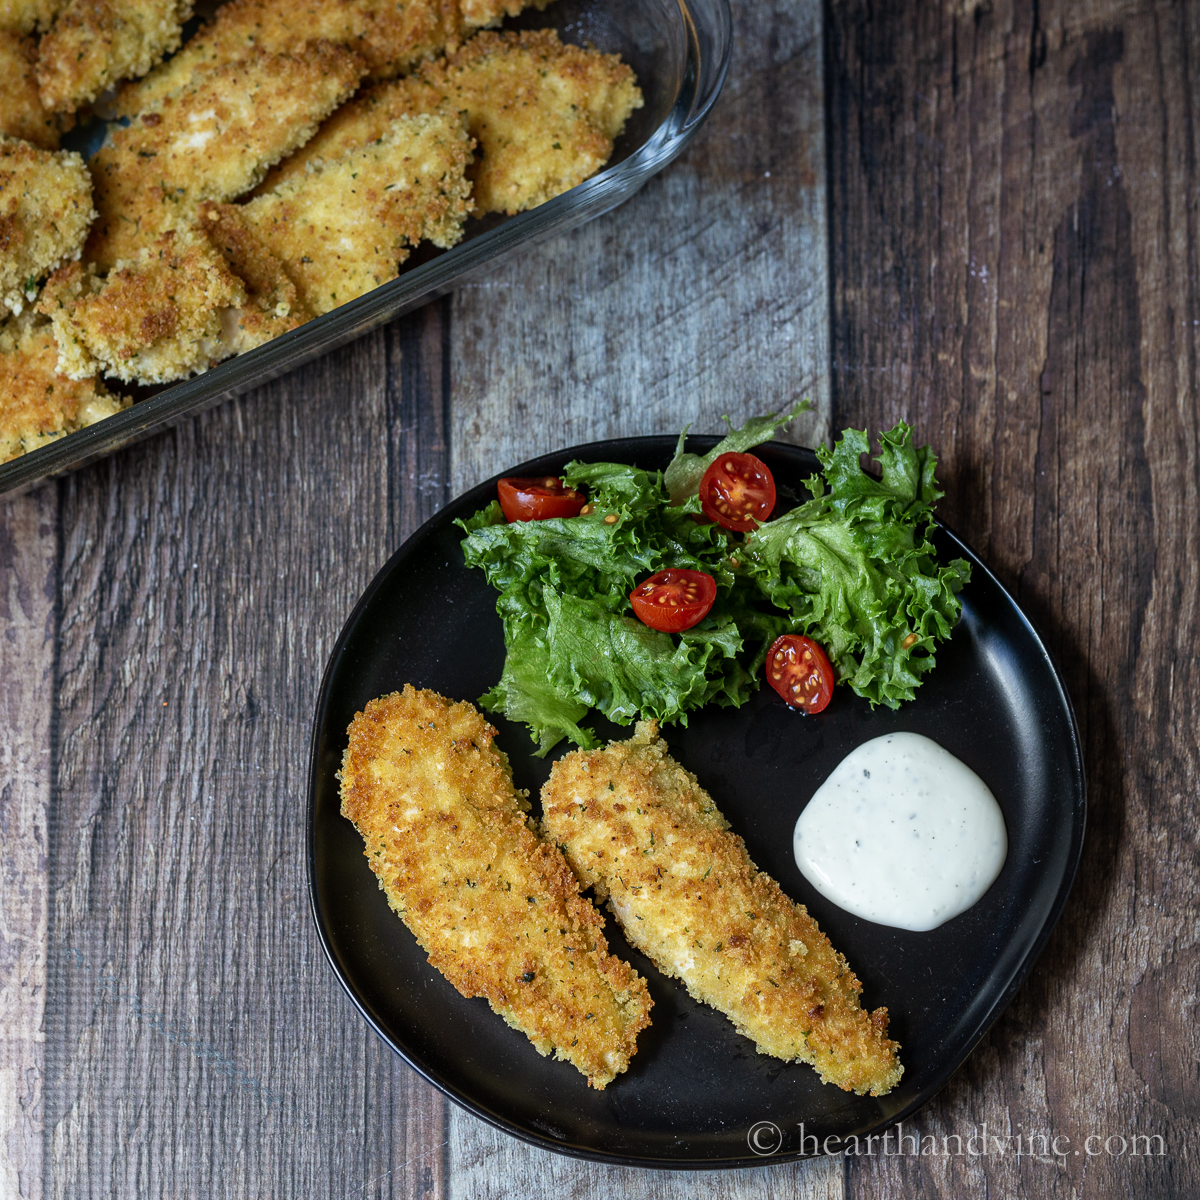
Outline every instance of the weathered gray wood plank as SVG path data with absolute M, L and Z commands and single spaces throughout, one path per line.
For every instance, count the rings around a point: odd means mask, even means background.
M 457 494 L 509 464 L 561 446 L 611 437 L 674 432 L 690 421 L 699 433 L 719 430 L 723 412 L 738 420 L 811 396 L 817 410 L 794 425 L 788 439 L 809 445 L 828 436 L 828 301 L 821 12 L 815 0 L 776 0 L 766 5 L 735 4 L 735 50 L 726 89 L 706 126 L 685 154 L 622 208 L 572 234 L 514 257 L 485 279 L 457 291 L 452 302 L 451 490 Z M 841 1164 L 826 1161 L 780 1170 L 694 1175 L 599 1167 L 535 1150 L 453 1106 L 450 1116 L 450 1195 L 474 1200 L 518 1194 L 532 1198 L 616 1194 L 631 1197 L 693 1197 L 700 1179 L 713 1196 L 841 1196 Z
M 308 918 L 305 840 L 307 744 L 317 682 L 347 611 L 394 545 L 445 499 L 441 308 L 436 306 L 300 373 L 61 484 L 63 546 L 57 699 L 61 715 L 50 844 L 51 919 L 46 1100 L 47 1192 L 62 1197 L 189 1195 L 419 1196 L 442 1188 L 444 1101 L 380 1044 L 336 985 Z M 437 349 L 430 364 L 420 358 L 426 341 Z
M 46 962 L 49 895 L 47 875 L 47 826 L 51 791 L 50 748 L 52 733 L 55 632 L 55 592 L 58 508 L 54 491 L 47 489 L 11 502 L 0 510 L 0 724 L 0 910 L 0 1195 L 40 1200 L 43 1193 L 42 1158 L 44 1048 L 43 1015 L 46 999 Z
M 740 1171 L 678 1172 L 622 1168 L 572 1159 L 535 1148 L 502 1133 L 455 1106 L 450 1116 L 450 1196 L 467 1200 L 507 1200 L 511 1197 L 555 1197 L 561 1200 L 591 1200 L 595 1197 L 619 1197 L 623 1200 L 717 1200 L 748 1200 L 753 1197 L 770 1197 L 774 1200 L 842 1200 L 842 1161 L 828 1158 L 787 1165 Z

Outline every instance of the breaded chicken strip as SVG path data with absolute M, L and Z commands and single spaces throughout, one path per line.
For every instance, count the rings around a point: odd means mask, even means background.
M 861 1094 L 883 1095 L 896 1085 L 903 1070 L 896 1057 L 898 1044 L 887 1039 L 887 1009 L 868 1014 L 859 1006 L 860 983 L 804 908 L 786 896 L 775 881 L 755 867 L 746 849 L 694 777 L 670 758 L 654 722 L 642 722 L 629 742 L 613 742 L 605 751 L 573 752 L 556 763 L 542 793 L 545 832 L 563 848 L 578 877 L 608 901 L 631 943 L 648 955 L 664 974 L 681 979 L 693 997 L 722 1011 L 762 1054 L 811 1063 L 824 1081 Z
M 0 29 L 26 34 L 39 30 L 44 30 L 49 28 L 58 12 L 65 7 L 68 0 L 0 0 Z
M 6 462 L 122 410 L 130 405 L 129 398 L 110 394 L 99 380 L 73 381 L 57 373 L 58 347 L 48 321 L 29 310 L 20 316 L 0 322 L 0 462 Z
M 276 0 L 230 0 L 219 8 L 214 19 L 194 36 L 179 54 L 144 80 L 124 87 L 116 99 L 114 115 L 133 115 L 187 85 L 197 73 L 232 61 L 255 47 L 278 53 L 291 52 L 308 40 L 325 39 L 345 45 L 363 56 L 373 80 L 391 79 L 410 70 L 419 63 L 442 53 L 481 26 L 496 23 L 505 15 L 514 15 L 530 5 L 543 9 L 550 0 L 462 0 L 418 0 L 305 0 L 285 5 Z
M 0 29 L 0 134 L 28 141 L 42 149 L 53 150 L 58 148 L 60 135 L 74 123 L 72 118 L 50 113 L 41 104 L 34 70 L 37 59 L 37 43 L 35 38 Z
M 42 103 L 49 112 L 73 112 L 121 80 L 141 76 L 180 44 L 183 23 L 191 16 L 192 0 L 70 0 L 40 44 L 37 74 Z
M 48 280 L 37 308 L 51 318 L 60 351 L 59 370 L 77 380 L 103 371 L 120 379 L 146 384 L 171 382 L 205 370 L 214 360 L 227 356 L 225 322 L 230 310 L 243 308 L 248 302 L 244 286 L 229 270 L 224 259 L 202 234 L 183 228 L 162 234 L 132 260 L 119 262 L 105 280 L 76 263 L 61 269 Z
M 255 186 L 269 166 L 308 140 L 321 120 L 354 90 L 365 66 L 353 52 L 327 42 L 315 42 L 293 56 L 254 51 L 241 60 L 202 75 L 195 84 L 136 119 L 126 128 L 112 128 L 108 141 L 92 159 L 99 216 L 85 256 L 105 270 L 118 260 L 132 257 L 157 234 L 192 219 L 201 200 L 230 200 Z
M 0 137 L 0 301 L 16 314 L 36 296 L 38 282 L 60 263 L 78 257 L 94 215 L 91 180 L 81 156 L 69 151 L 43 151 L 24 141 Z
M 630 113 L 644 103 L 631 69 L 617 57 L 561 43 L 555 30 L 514 33 L 480 33 L 449 58 L 424 65 L 414 75 L 366 93 L 334 114 L 301 152 L 282 162 L 263 184 L 270 188 L 298 175 L 314 159 L 331 157 L 380 135 L 378 131 L 398 115 L 426 111 L 445 105 L 467 113 L 468 130 L 479 144 L 480 160 L 472 170 L 476 211 L 516 213 L 535 206 L 577 185 L 605 165 Z
M 227 227 L 237 223 L 280 263 L 298 291 L 301 304 L 315 315 L 323 314 L 394 278 L 413 245 L 426 239 L 445 249 L 461 239 L 463 222 L 469 211 L 469 186 L 464 173 L 472 145 L 458 114 L 443 112 L 396 119 L 378 140 L 338 158 L 313 164 L 310 170 L 242 206 L 207 206 L 204 218 Z
M 407 685 L 403 691 L 371 701 L 353 720 L 340 774 L 342 810 L 364 837 L 367 859 L 390 903 L 434 965 L 466 997 L 483 996 L 507 1023 L 525 1033 L 542 1056 L 552 1051 L 586 1075 L 590 1085 L 601 1089 L 627 1068 L 652 1005 L 644 980 L 608 950 L 600 914 L 580 893 L 577 882 L 556 846 L 539 841 L 528 825 L 525 795 L 514 790 L 508 758 L 492 744 L 496 732 L 474 708 Z

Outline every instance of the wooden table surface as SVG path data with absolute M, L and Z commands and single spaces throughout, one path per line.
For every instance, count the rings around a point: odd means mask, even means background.
M 1200 1190 L 1194 1132 L 1200 1113 L 1197 837 L 1200 587 L 1197 374 L 1200 334 L 1200 4 L 1066 0 L 838 0 L 737 0 L 737 44 L 726 95 L 690 151 L 619 212 L 507 262 L 484 280 L 264 389 L 0 508 L 0 1197 L 620 1197 L 1195 1196 Z M 1052 1154 L 871 1155 L 697 1176 L 600 1168 L 531 1149 L 461 1112 L 391 1054 L 360 1019 L 324 961 L 308 914 L 304 841 L 307 742 L 319 675 L 351 604 L 401 540 L 446 501 L 497 468 L 539 451 L 610 435 L 714 428 L 722 411 L 744 416 L 809 393 L 819 406 L 794 440 L 908 419 L 939 452 L 944 518 L 977 549 L 1043 630 L 1069 684 L 1085 748 L 1090 810 L 1083 862 L 1063 919 L 1022 990 L 961 1071 L 912 1124 L 922 1135 L 1023 1134 L 1052 1139 Z

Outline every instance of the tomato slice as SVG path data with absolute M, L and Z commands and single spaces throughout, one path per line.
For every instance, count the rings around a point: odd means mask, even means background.
M 716 583 L 713 577 L 703 572 L 687 569 L 667 569 L 653 574 L 637 586 L 630 594 L 630 600 L 636 616 L 649 627 L 664 632 L 678 632 L 693 627 L 708 614 L 716 598 Z
M 815 641 L 803 635 L 787 634 L 778 638 L 768 651 L 765 667 L 767 680 L 771 686 L 790 706 L 811 714 L 822 712 L 830 702 L 834 684 L 834 673 L 826 653 Z
M 711 520 L 730 530 L 742 532 L 751 531 L 770 516 L 776 502 L 776 489 L 772 474 L 764 462 L 749 453 L 726 453 L 720 455 L 706 470 L 700 484 L 699 493 L 702 511 Z
M 566 487 L 561 479 L 556 477 L 522 478 L 511 477 L 498 480 L 498 497 L 503 513 L 509 522 L 577 517 L 586 502 L 584 495 L 574 489 Z

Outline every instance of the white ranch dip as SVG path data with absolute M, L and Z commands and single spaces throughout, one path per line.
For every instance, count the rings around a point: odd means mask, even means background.
M 990 790 L 974 772 L 931 739 L 912 733 L 893 733 L 872 740 L 851 751 L 819 788 L 798 819 L 794 833 L 794 855 L 801 872 L 825 898 L 857 916 L 885 925 L 917 931 L 931 930 L 976 904 L 997 877 L 1006 858 L 1007 838 L 1002 812 Z

